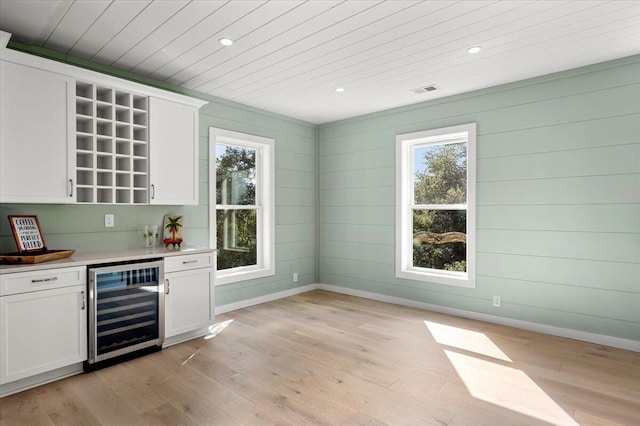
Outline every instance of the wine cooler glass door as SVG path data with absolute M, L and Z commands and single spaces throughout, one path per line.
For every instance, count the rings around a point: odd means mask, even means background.
M 90 317 L 93 324 L 90 324 L 90 344 L 89 363 L 96 362 L 154 345 L 160 345 L 163 340 L 163 305 L 164 297 L 162 273 L 162 262 L 147 262 L 149 263 L 123 265 L 101 268 L 90 269 L 90 292 L 92 312 Z

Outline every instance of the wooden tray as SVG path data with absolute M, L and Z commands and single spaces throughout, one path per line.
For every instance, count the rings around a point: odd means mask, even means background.
M 0 264 L 32 264 L 50 261 L 70 257 L 76 250 L 48 250 L 44 252 L 26 254 L 14 253 L 0 254 Z

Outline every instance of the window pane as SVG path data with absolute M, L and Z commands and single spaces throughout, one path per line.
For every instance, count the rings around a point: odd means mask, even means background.
M 414 149 L 414 204 L 466 204 L 467 158 L 466 143 L 453 143 L 449 144 L 430 146 L 419 146 Z
M 242 147 L 220 144 L 216 144 L 216 204 L 239 205 L 252 205 L 256 204 L 255 199 L 256 177 L 256 150 Z
M 453 271 L 466 272 L 466 211 L 462 210 L 413 210 L 413 266 L 418 267 Z
M 256 265 L 257 261 L 257 210 L 253 209 L 245 210 L 240 210 L 230 209 L 228 210 L 217 210 L 216 214 L 217 248 L 217 270 L 221 270 L 238 267 Z

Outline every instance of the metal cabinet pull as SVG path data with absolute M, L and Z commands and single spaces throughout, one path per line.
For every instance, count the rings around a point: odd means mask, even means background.
M 169 279 L 165 279 L 166 287 L 165 295 L 166 294 L 168 295 L 170 292 L 170 286 Z
M 34 279 L 30 281 L 33 283 L 46 282 L 55 281 L 59 278 L 56 276 L 57 277 L 53 277 L 42 279 Z
M 196 263 L 199 261 L 197 260 L 191 260 L 189 261 L 183 261 L 182 264 L 189 264 Z
M 85 291 L 81 291 L 82 303 L 81 310 L 85 310 Z
M 151 198 L 152 200 L 155 199 L 155 186 L 153 183 L 151 186 Z
M 73 183 L 73 179 L 69 179 L 70 188 L 70 192 L 69 196 L 72 197 L 73 197 L 73 191 L 74 187 Z

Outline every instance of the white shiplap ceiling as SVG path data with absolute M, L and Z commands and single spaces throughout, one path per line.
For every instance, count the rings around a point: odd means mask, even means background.
M 441 97 L 640 53 L 640 1 L 559 1 L 482 1 L 410 1 L 320 0 L 296 1 L 88 0 L 0 0 L 0 29 L 11 33 L 16 41 L 41 46 L 152 77 L 195 90 L 318 124 Z M 437 90 L 417 95 L 411 90 L 434 83 Z M 218 43 L 219 38 L 230 38 L 236 43 L 226 48 Z M 466 50 L 477 44 L 484 48 L 473 56 Z M 344 93 L 336 93 L 336 87 L 344 87 Z

